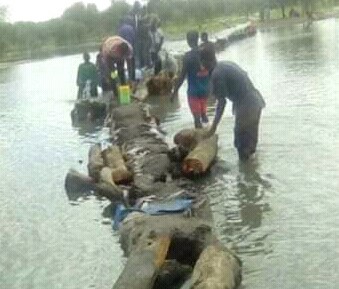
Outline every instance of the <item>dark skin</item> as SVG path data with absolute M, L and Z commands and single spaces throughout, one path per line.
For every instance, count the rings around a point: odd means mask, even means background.
M 205 135 L 205 138 L 208 138 L 215 134 L 217 127 L 222 117 L 226 104 L 226 98 L 222 98 L 217 100 L 215 117 L 214 118 L 213 122 L 209 130 Z M 212 72 L 216 65 L 216 63 L 211 61 L 208 61 L 204 59 L 202 59 L 202 63 L 212 74 Z
M 175 98 L 178 98 L 178 93 L 179 89 L 183 83 L 185 79 L 187 72 L 187 67 L 184 65 L 182 68 L 181 72 L 175 84 L 173 92 L 171 96 L 171 101 L 173 102 Z M 195 48 L 198 47 L 198 42 L 196 41 L 189 41 L 188 39 L 188 43 L 191 48 Z

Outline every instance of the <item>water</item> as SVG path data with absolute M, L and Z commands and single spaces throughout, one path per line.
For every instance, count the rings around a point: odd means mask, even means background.
M 210 196 L 218 235 L 223 242 L 237 251 L 244 263 L 243 288 L 284 288 L 335 289 L 339 283 L 339 251 L 337 247 L 339 215 L 337 208 L 339 202 L 338 181 L 339 170 L 338 119 L 339 67 L 339 23 L 335 20 L 316 22 L 310 31 L 304 31 L 301 26 L 259 32 L 256 36 L 233 45 L 217 58 L 235 60 L 246 70 L 264 96 L 267 104 L 262 117 L 257 159 L 249 165 L 240 165 L 233 145 L 233 119 L 229 103 L 218 129 L 220 165 L 224 172 L 217 174 L 217 180 L 204 189 Z M 81 54 L 16 65 L 0 71 L 0 164 L 2 171 L 0 182 L 0 249 L 0 288 L 83 288 L 110 288 L 123 268 L 124 261 L 117 237 L 107 223 L 109 202 L 91 197 L 75 202 L 68 199 L 63 187 L 65 174 L 71 166 L 85 172 L 89 145 L 101 137 L 102 131 L 97 127 L 72 128 L 69 114 L 76 94 L 75 79 L 77 66 L 81 61 Z M 170 136 L 179 129 L 192 124 L 183 86 L 179 101 L 171 104 L 165 100 L 158 102 L 158 111 Z M 209 115 L 213 115 L 212 100 Z

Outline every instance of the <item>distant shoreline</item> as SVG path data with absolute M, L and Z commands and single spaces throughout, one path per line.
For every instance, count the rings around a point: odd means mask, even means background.
M 307 19 L 306 17 L 298 17 L 296 18 L 288 18 L 274 19 L 266 21 L 254 21 L 258 29 L 268 28 L 285 27 L 291 26 L 294 25 L 306 23 Z M 314 22 L 322 20 L 324 20 L 332 18 L 339 18 L 339 11 L 332 11 L 334 12 L 322 13 L 314 13 L 315 19 L 313 20 Z
M 83 51 L 87 51 L 92 52 L 97 50 L 101 43 L 92 42 L 77 45 L 57 47 L 44 47 L 38 50 L 30 51 L 14 51 L 8 52 L 6 56 L 0 58 L 0 69 L 4 69 L 14 63 L 20 63 L 33 60 L 44 59 L 59 56 L 78 54 L 82 53 Z M 306 23 L 307 19 L 306 17 L 300 17 L 296 18 L 287 18 L 275 19 L 263 21 L 255 20 L 253 21 L 257 27 L 258 30 L 263 29 L 275 28 L 280 27 L 287 27 L 300 24 Z M 315 17 L 314 21 L 323 20 L 333 18 L 339 18 L 339 12 L 338 10 L 326 13 L 315 13 Z M 176 34 L 168 34 L 168 41 L 178 40 L 179 38 Z M 205 31 L 209 31 L 208 26 L 207 26 Z M 220 29 L 221 32 L 225 29 Z M 180 37 L 180 41 L 181 39 L 184 37 Z

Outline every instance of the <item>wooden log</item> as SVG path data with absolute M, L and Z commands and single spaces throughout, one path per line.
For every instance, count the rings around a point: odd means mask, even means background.
M 100 181 L 110 185 L 114 187 L 116 187 L 116 185 L 113 179 L 112 174 L 112 169 L 108 167 L 104 167 L 100 172 Z
M 93 191 L 99 195 L 107 198 L 112 201 L 123 201 L 123 192 L 119 187 L 110 185 L 103 183 L 96 183 L 94 179 L 78 172 L 74 169 L 70 169 L 66 176 L 65 183 L 65 189 L 68 194 L 78 193 L 80 191 Z
M 182 169 L 185 174 L 192 174 L 197 175 L 205 173 L 208 169 L 215 158 L 217 154 L 217 148 L 218 138 L 216 134 L 211 137 L 203 140 L 199 142 L 193 150 L 188 154 L 184 160 L 182 165 Z
M 103 151 L 102 153 L 104 161 L 105 166 L 106 166 L 113 169 L 118 168 L 125 167 L 125 163 L 123 159 L 123 157 L 118 146 L 112 145 L 114 146 L 110 146 Z
M 104 162 L 101 151 L 101 145 L 99 144 L 95 144 L 90 148 L 88 156 L 89 159 L 87 167 L 88 167 L 88 172 L 89 176 L 93 178 L 97 181 L 99 180 L 100 176 L 100 172 L 104 166 Z
M 147 80 L 146 84 L 148 96 L 164 96 L 162 95 L 168 96 L 170 95 L 173 87 L 173 78 L 168 75 L 164 73 L 160 73 L 159 75 L 153 76 L 149 79 Z
M 114 183 L 117 184 L 127 183 L 133 180 L 133 175 L 127 168 L 124 160 L 120 150 L 118 146 L 111 146 L 109 147 L 103 151 L 103 155 L 105 166 L 106 166 L 112 169 L 111 174 L 112 174 L 112 178 Z
M 235 255 L 227 249 L 219 244 L 207 246 L 201 254 L 194 268 L 191 280 L 192 285 L 189 289 L 232 289 L 237 288 L 241 281 L 241 263 L 239 259 L 235 257 Z
M 159 236 L 152 242 L 150 242 L 148 247 L 142 250 L 138 250 L 131 255 L 128 259 L 127 263 L 122 273 L 119 277 L 116 283 L 114 284 L 113 289 L 148 289 L 153 288 L 154 283 L 156 279 L 158 273 L 162 265 L 164 264 L 171 241 L 169 236 Z
M 65 188 L 67 193 L 73 193 L 89 191 L 94 189 L 95 184 L 95 180 L 92 178 L 80 173 L 73 169 L 70 169 L 67 174 L 65 180 Z
M 199 142 L 200 141 L 205 137 L 208 132 L 208 128 L 203 128 L 201 129 L 184 129 L 175 134 L 174 139 L 174 143 L 179 146 L 181 146 L 189 150 L 190 150 L 194 149 Z

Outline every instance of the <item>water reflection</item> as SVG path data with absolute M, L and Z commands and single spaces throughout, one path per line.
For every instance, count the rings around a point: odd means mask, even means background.
M 271 187 L 270 183 L 262 178 L 258 171 L 259 167 L 259 163 L 257 159 L 256 159 L 245 162 L 239 162 L 239 174 L 237 178 L 237 183 L 238 193 L 240 204 L 240 208 L 242 223 L 243 226 L 247 226 L 250 228 L 257 228 L 261 226 L 264 207 L 267 209 L 268 205 L 263 202 L 264 192 Z
M 170 100 L 170 96 L 153 96 L 147 98 L 147 102 L 152 106 L 152 114 L 159 118 L 160 122 L 164 122 L 167 118 L 170 115 L 177 111 L 180 107 L 179 99 L 177 98 L 176 98 L 172 101 Z

